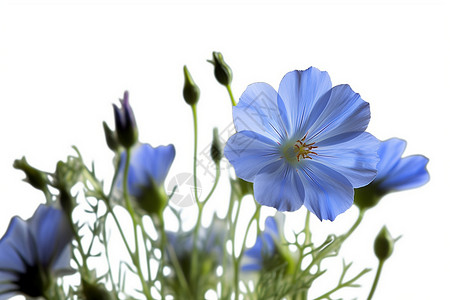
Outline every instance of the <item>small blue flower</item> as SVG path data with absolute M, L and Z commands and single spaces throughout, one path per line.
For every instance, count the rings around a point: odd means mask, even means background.
M 276 244 L 280 238 L 280 234 L 274 217 L 268 217 L 265 222 L 265 227 L 264 231 L 259 234 L 254 245 L 249 249 L 244 252 L 244 257 L 247 262 L 240 268 L 244 271 L 257 271 L 261 270 L 264 266 L 266 261 L 274 257 L 276 252 Z
M 167 199 L 167 195 L 164 188 L 164 182 L 175 157 L 175 149 L 173 145 L 161 146 L 154 148 L 148 144 L 138 144 L 132 149 L 128 175 L 128 188 L 129 194 L 133 196 L 137 201 L 140 207 L 149 213 L 160 213 L 165 206 Z M 126 153 L 123 151 L 120 161 L 119 173 L 116 187 L 121 191 L 123 186 L 123 180 L 126 157 Z
M 406 141 L 397 138 L 393 138 L 388 140 L 381 142 L 378 152 L 380 160 L 377 166 L 378 173 L 375 179 L 367 186 L 357 189 L 355 195 L 355 204 L 361 208 L 369 208 L 375 206 L 383 196 L 391 192 L 415 188 L 423 185 L 428 182 L 430 177 L 426 167 L 429 159 L 422 155 L 414 155 L 402 158 L 402 155 L 406 147 Z
M 365 132 L 370 119 L 369 104 L 365 101 L 347 85 L 339 85 L 332 88 L 331 81 L 327 73 L 312 67 L 304 71 L 293 71 L 286 74 L 280 84 L 278 92 L 266 83 L 254 83 L 244 91 L 237 106 L 232 109 L 236 132 L 227 142 L 224 153 L 235 169 L 237 176 L 254 184 L 254 197 L 260 204 L 273 207 L 280 211 L 295 211 L 304 205 L 320 219 L 334 220 L 336 216 L 348 209 L 353 204 L 354 188 L 366 185 L 376 177 L 377 151 L 380 142 L 370 134 Z
M 0 299 L 8 299 L 14 295 L 21 294 L 32 297 L 36 297 L 43 296 L 49 285 L 53 277 L 72 274 L 74 270 L 70 267 L 71 251 L 72 231 L 68 221 L 63 211 L 49 206 L 40 205 L 32 217 L 26 221 L 18 217 L 13 217 L 5 234 L 0 241 Z

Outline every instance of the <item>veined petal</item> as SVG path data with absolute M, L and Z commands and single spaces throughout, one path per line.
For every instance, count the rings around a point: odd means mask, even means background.
M 287 135 L 287 130 L 281 118 L 277 103 L 278 95 L 276 91 L 269 85 L 265 83 L 255 83 L 250 85 L 249 85 L 242 95 L 237 105 L 233 109 L 233 114 L 234 124 L 237 132 L 247 130 L 253 131 L 259 134 L 272 139 L 278 142 Z
M 33 241 L 33 239 L 26 222 L 18 217 L 13 217 L 4 236 L 0 241 L 0 270 L 6 271 L 9 270 L 14 270 L 20 272 L 24 272 L 26 268 L 24 263 L 30 264 L 34 261 L 36 256 L 29 244 Z
M 355 133 L 345 134 L 337 136 L 318 144 L 316 151 L 317 155 L 313 155 L 313 160 L 327 166 L 332 169 L 345 176 L 354 188 L 357 188 L 368 184 L 377 176 L 377 164 L 379 159 L 377 153 L 380 142 L 372 135 L 366 132 L 357 132 Z
M 327 72 L 323 72 L 311 66 L 309 69 L 302 71 L 293 71 L 286 74 L 280 82 L 278 93 L 285 105 L 285 109 L 287 112 L 287 119 L 290 125 L 291 131 L 303 130 L 300 134 L 305 134 L 307 129 L 305 125 L 310 117 L 314 106 L 320 97 L 330 90 L 332 86 L 330 78 Z M 288 132 L 291 134 L 294 132 Z
M 351 184 L 343 175 L 320 163 L 308 160 L 303 163 L 298 173 L 303 183 L 305 191 L 306 191 L 304 205 L 321 220 L 328 220 L 333 221 L 336 217 L 336 216 L 350 208 L 353 202 L 354 190 Z
M 377 178 L 381 180 L 387 176 L 401 160 L 401 157 L 406 147 L 406 141 L 396 138 L 392 138 L 381 143 L 378 151 L 380 160 L 377 166 L 378 171 Z
M 305 196 L 305 189 L 295 169 L 282 160 L 273 163 L 265 167 L 256 175 L 254 185 L 254 193 L 255 199 L 258 203 L 275 208 L 280 211 L 293 211 L 297 210 L 302 206 Z
M 429 174 L 426 168 L 429 159 L 421 155 L 414 155 L 401 159 L 400 161 L 391 171 L 384 180 L 382 180 L 379 187 L 384 190 L 403 190 L 418 187 L 428 182 L 429 178 Z
M 325 101 L 327 104 L 321 114 L 308 130 L 306 142 L 319 142 L 334 136 L 350 132 L 361 132 L 365 131 L 370 120 L 370 109 L 368 103 L 361 99 L 360 95 L 356 93 L 347 85 L 340 85 L 332 88 L 330 92 L 322 97 L 319 101 L 318 106 L 322 105 Z
M 30 230 L 33 232 L 40 262 L 44 267 L 49 267 L 53 260 L 59 257 L 61 253 L 71 241 L 73 237 L 69 223 L 63 211 L 50 206 L 43 205 L 41 204 L 37 209 L 33 216 L 29 221 Z M 65 263 L 69 264 L 69 260 Z
M 237 176 L 247 181 L 253 182 L 257 173 L 267 165 L 281 159 L 280 156 L 277 143 L 267 137 L 251 131 L 240 131 L 229 138 L 224 149 L 224 155 L 234 167 Z

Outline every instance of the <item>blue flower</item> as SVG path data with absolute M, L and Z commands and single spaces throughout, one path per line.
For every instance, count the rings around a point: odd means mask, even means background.
M 264 266 L 266 261 L 271 259 L 275 256 L 276 252 L 276 244 L 280 238 L 279 231 L 274 217 L 268 217 L 265 222 L 265 227 L 264 231 L 259 234 L 254 245 L 249 249 L 244 252 L 244 257 L 247 262 L 240 268 L 244 271 L 256 271 L 261 270 Z
M 40 205 L 32 217 L 26 221 L 18 217 L 13 217 L 5 234 L 0 241 L 0 299 L 8 299 L 14 295 L 21 294 L 33 297 L 43 296 L 55 276 L 61 276 L 74 273 L 70 266 L 72 233 L 69 223 L 63 211 L 49 206 Z
M 336 216 L 348 209 L 353 204 L 354 188 L 366 185 L 376 177 L 377 151 L 380 142 L 370 134 L 365 132 L 370 119 L 369 105 L 347 85 L 332 86 L 328 74 L 312 67 L 304 71 L 293 71 L 286 74 L 280 84 L 278 92 L 266 83 L 253 83 L 243 93 L 237 106 L 232 109 L 236 132 L 228 141 L 225 148 L 225 155 L 235 169 L 237 176 L 254 184 L 254 197 L 260 204 L 273 207 L 280 211 L 295 211 L 304 205 L 320 219 L 334 220 Z
M 138 144 L 132 149 L 128 175 L 128 188 L 129 194 L 135 198 L 140 208 L 149 213 L 160 213 L 165 206 L 167 201 L 167 195 L 164 188 L 164 182 L 175 157 L 175 149 L 173 145 L 161 146 L 154 148 L 148 144 Z M 123 184 L 123 180 L 126 157 L 126 153 L 123 151 L 120 161 L 119 174 L 116 187 L 122 191 Z
M 356 190 L 355 199 L 355 203 L 361 208 L 369 208 L 375 206 L 383 196 L 391 192 L 415 188 L 423 185 L 428 182 L 430 177 L 426 167 L 429 159 L 422 155 L 414 155 L 402 158 L 402 155 L 406 147 L 406 141 L 397 138 L 393 138 L 388 140 L 381 142 L 378 152 L 380 160 L 377 166 L 378 173 L 375 179 L 368 185 Z

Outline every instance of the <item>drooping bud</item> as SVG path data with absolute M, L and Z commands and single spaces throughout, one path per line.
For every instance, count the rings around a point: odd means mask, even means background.
M 115 152 L 118 150 L 119 146 L 119 144 L 115 132 L 110 129 L 106 122 L 103 122 L 103 127 L 107 144 L 109 148 L 110 149 Z
M 213 52 L 213 60 L 208 60 L 208 62 L 212 63 L 214 66 L 214 74 L 217 81 L 221 84 L 225 86 L 229 86 L 231 84 L 232 78 L 232 71 L 230 67 L 225 62 L 223 56 L 220 52 Z
M 217 128 L 214 128 L 213 131 L 213 139 L 210 152 L 211 157 L 215 163 L 216 164 L 220 163 L 220 161 L 223 155 L 223 147 L 220 141 L 219 133 Z
M 28 164 L 25 157 L 23 157 L 19 160 L 15 160 L 13 164 L 13 167 L 20 170 L 24 171 L 26 177 L 27 178 L 23 180 L 27 182 L 30 184 L 35 188 L 42 191 L 46 194 L 48 193 L 48 186 L 47 188 L 48 180 L 47 176 L 44 172 L 37 169 Z
M 383 226 L 383 227 L 377 236 L 374 243 L 374 251 L 377 257 L 380 261 L 384 261 L 388 259 L 391 255 L 393 251 L 394 247 L 395 240 L 392 237 L 386 227 L 387 226 Z
M 130 148 L 137 142 L 138 138 L 138 132 L 134 114 L 130 105 L 129 104 L 129 96 L 128 91 L 125 90 L 124 97 L 121 101 L 122 106 L 120 110 L 116 105 L 113 104 L 115 120 L 116 130 L 117 137 L 119 142 L 122 146 L 126 148 Z
M 194 105 L 198 102 L 200 95 L 200 90 L 193 80 L 193 79 L 189 71 L 185 65 L 183 68 L 185 81 L 183 91 L 183 96 L 187 104 L 192 105 L 190 106 Z

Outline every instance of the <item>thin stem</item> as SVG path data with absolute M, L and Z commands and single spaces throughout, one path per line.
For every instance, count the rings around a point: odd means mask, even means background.
M 131 217 L 133 224 L 133 228 L 135 244 L 135 250 L 132 256 L 132 260 L 137 270 L 138 276 L 140 279 L 143 290 L 143 292 L 147 299 L 152 299 L 147 283 L 144 277 L 141 269 L 140 260 L 138 238 L 137 229 L 138 225 L 137 218 L 131 203 L 128 192 L 128 174 L 131 156 L 131 152 L 128 147 L 126 150 L 126 160 L 124 173 L 123 188 L 123 193 L 125 200 L 127 210 Z
M 383 265 L 385 260 L 380 260 L 378 266 L 376 275 L 371 289 L 368 297 L 367 300 L 371 300 L 373 296 L 377 286 L 380 276 Z
M 232 104 L 232 106 L 236 106 L 236 103 L 232 92 L 231 87 L 230 85 L 226 85 L 227 90 L 229 94 Z
M 192 266 L 190 272 L 190 282 L 197 282 L 196 278 L 198 270 L 198 252 L 197 245 L 198 233 L 201 223 L 202 214 L 203 210 L 203 204 L 199 200 L 197 188 L 197 154 L 198 134 L 198 130 L 197 115 L 196 104 L 191 105 L 193 117 L 194 133 L 194 161 L 193 166 L 194 188 L 194 192 L 195 198 L 198 208 L 198 215 L 196 225 L 194 229 L 193 238 Z M 193 292 L 195 300 L 198 296 L 197 294 L 198 290 L 196 287 Z
M 160 289 L 162 299 L 165 299 L 165 284 L 162 279 L 164 278 L 164 274 L 163 274 L 165 263 L 165 255 L 167 239 L 165 228 L 164 219 L 162 213 L 159 215 L 161 238 L 161 244 L 160 248 L 161 254 L 161 258 L 159 264 L 159 271 L 161 286 L 161 291 Z

